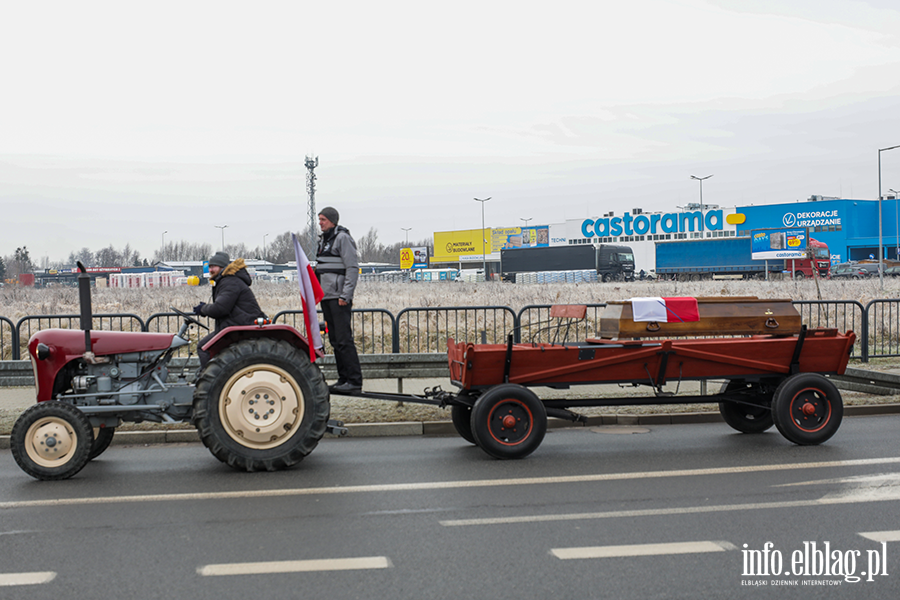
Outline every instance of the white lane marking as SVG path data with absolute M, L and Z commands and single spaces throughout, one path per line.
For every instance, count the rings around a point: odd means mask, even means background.
M 660 543 L 648 544 L 563 548 L 551 549 L 551 554 L 561 560 L 624 557 L 667 555 L 699 553 L 720 552 L 738 549 L 732 544 L 727 542 L 705 541 L 696 541 L 694 542 Z
M 202 576 L 219 576 L 311 572 L 375 569 L 383 569 L 392 567 L 390 560 L 386 557 L 361 557 L 359 558 L 329 559 L 244 563 L 219 564 L 207 565 L 197 569 L 197 573 Z
M 121 503 L 237 499 L 382 492 L 391 492 L 531 485 L 549 485 L 658 478 L 709 476 L 792 470 L 865 466 L 900 463 L 900 457 L 881 458 L 838 461 L 693 469 L 567 476 L 432 482 L 287 489 L 147 495 L 69 498 L 0 502 L 0 509 L 26 508 Z
M 900 484 L 900 473 L 876 473 L 878 474 L 863 475 L 829 479 L 815 480 L 775 485 L 771 487 L 788 487 L 814 485 L 830 485 L 847 483 L 856 484 L 879 484 L 896 485 Z
M 28 585 L 33 585 L 47 583 L 53 580 L 57 574 L 51 571 L 46 572 L 9 573 L 5 574 L 0 574 L 0 587 L 6 587 Z
M 807 500 L 726 505 L 695 506 L 690 507 L 613 511 L 546 515 L 531 515 L 525 516 L 451 520 L 440 521 L 441 525 L 450 527 L 457 526 L 474 526 L 584 520 L 662 516 L 758 510 L 850 504 L 900 500 L 900 489 L 890 494 L 873 495 L 868 494 L 833 497 L 826 496 L 817 500 Z
M 861 532 L 858 534 L 861 536 L 876 542 L 900 542 L 900 530 L 895 530 L 893 531 Z

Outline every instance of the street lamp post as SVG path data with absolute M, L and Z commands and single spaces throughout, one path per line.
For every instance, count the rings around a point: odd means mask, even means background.
M 519 219 L 525 222 L 525 227 L 527 227 L 530 220 L 533 220 L 533 218 L 521 218 Z
M 900 261 L 900 192 L 891 188 L 888 191 L 894 194 L 895 204 L 895 214 L 897 219 L 896 226 L 897 243 L 895 249 L 895 260 Z
M 408 232 L 413 228 L 400 228 L 405 232 L 406 238 L 406 247 L 410 246 L 409 245 L 408 240 Z
M 900 144 L 895 146 L 878 149 L 878 184 L 879 206 L 879 273 L 881 289 L 883 292 L 884 288 L 883 263 L 883 238 L 882 203 L 882 189 L 881 166 L 881 152 L 899 148 L 900 148 Z
M 264 234 L 263 243 L 263 261 L 267 261 L 266 257 L 267 253 L 266 252 L 266 239 L 269 234 Z
M 691 175 L 691 179 L 698 180 L 700 183 L 700 206 L 701 216 L 700 231 L 703 232 L 705 227 L 704 222 L 705 219 L 704 214 L 704 208 L 702 192 L 702 187 L 703 181 L 712 177 L 712 173 L 711 175 L 703 177 L 699 177 Z M 701 232 L 701 238 L 703 237 Z
M 165 244 L 164 239 L 167 232 L 167 230 L 162 232 L 162 245 L 160 253 L 160 259 L 161 261 L 165 259 Z
M 480 202 L 482 207 L 482 222 L 481 235 L 482 239 L 483 269 L 483 274 L 486 282 L 488 279 L 488 274 L 486 268 L 486 258 L 485 245 L 486 241 L 484 237 L 485 222 L 484 219 L 484 204 L 492 198 L 488 197 L 489 198 L 483 199 L 474 198 L 474 200 Z
M 222 238 L 222 249 L 223 253 L 225 251 L 224 236 L 224 229 L 228 227 L 228 225 L 223 225 L 225 226 L 215 226 L 213 227 L 218 228 L 221 230 Z

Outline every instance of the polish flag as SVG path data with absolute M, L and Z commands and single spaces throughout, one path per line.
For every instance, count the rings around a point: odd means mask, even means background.
M 634 322 L 692 322 L 699 321 L 699 312 L 697 300 L 693 297 L 642 297 L 630 299 Z
M 316 357 L 315 350 L 324 348 L 320 332 L 316 306 L 324 297 L 324 293 L 305 253 L 301 248 L 296 234 L 292 234 L 297 263 L 298 279 L 303 305 L 304 321 L 309 342 L 310 360 L 315 363 Z

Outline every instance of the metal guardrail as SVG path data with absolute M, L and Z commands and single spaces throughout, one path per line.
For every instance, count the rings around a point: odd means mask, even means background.
M 860 302 L 848 300 L 825 300 L 821 301 L 792 301 L 801 316 L 801 322 L 811 328 L 820 327 L 835 328 L 842 333 L 851 330 L 857 333 L 857 340 L 852 350 L 851 357 L 856 358 L 861 358 L 866 362 L 867 336 L 867 321 L 865 317 L 867 310 Z
M 9 360 L 18 358 L 19 350 L 19 345 L 17 329 L 12 321 L 5 317 L 0 316 L 0 360 Z
M 446 355 L 431 353 L 409 354 L 400 355 L 388 353 L 361 355 L 360 359 L 363 375 L 365 380 L 394 379 L 398 382 L 398 392 L 403 392 L 403 380 L 408 379 L 416 379 L 449 378 L 449 370 Z M 34 386 L 34 374 L 30 360 L 2 360 L 0 364 L 0 387 L 23 386 Z M 169 366 L 169 381 L 174 381 L 177 376 L 184 372 L 191 376 L 199 366 L 199 360 L 195 357 L 188 359 L 174 357 Z M 337 379 L 334 355 L 328 355 L 317 360 L 326 379 Z
M 543 305 L 529 305 L 522 308 L 517 315 L 517 326 L 515 342 L 552 342 L 557 329 L 555 324 L 550 326 L 553 321 L 550 317 L 551 304 Z M 587 304 L 587 314 L 585 320 L 574 323 L 567 333 L 566 340 L 571 342 L 580 341 L 596 336 L 599 329 L 600 313 L 607 303 L 597 303 L 595 304 Z M 566 329 L 564 325 L 561 329 Z
M 900 300 L 892 299 L 871 300 L 865 308 L 865 318 L 863 332 L 860 336 L 865 338 L 863 361 L 868 362 L 869 358 L 893 357 L 900 356 Z
M 435 307 L 407 308 L 400 311 L 396 317 L 394 353 L 420 353 L 425 352 L 446 353 L 447 339 L 452 337 L 456 342 L 466 342 L 496 344 L 505 344 L 507 335 L 515 331 L 518 321 L 516 314 L 511 308 L 503 306 L 472 306 L 468 307 Z
M 380 354 L 393 352 L 396 320 L 393 314 L 384 309 L 352 309 L 352 324 L 355 343 L 360 354 Z M 302 310 L 287 310 L 277 313 L 272 319 L 273 323 L 282 322 L 289 325 L 302 332 L 305 327 Z M 327 336 L 323 336 L 326 352 L 330 353 L 331 347 Z M 317 311 L 317 322 L 325 321 L 321 311 Z
M 66 329 L 80 329 L 80 315 L 36 315 L 34 316 L 26 316 L 19 320 L 15 327 L 17 340 L 13 359 L 20 359 L 23 355 L 24 346 L 35 332 L 45 329 L 55 328 Z M 145 331 L 145 323 L 139 316 L 129 313 L 114 313 L 110 314 L 93 314 L 92 319 L 92 329 L 97 330 L 128 331 Z M 115 322 L 119 326 L 114 326 Z
M 512 332 L 516 341 L 550 341 L 546 332 L 535 338 L 538 329 L 549 320 L 550 305 L 527 305 L 517 313 L 507 306 L 415 307 L 403 309 L 396 316 L 384 309 L 353 309 L 355 342 L 361 355 L 423 353 L 445 353 L 447 337 L 466 342 L 503 344 Z M 850 356 L 866 362 L 871 358 L 900 357 L 900 299 L 878 299 L 865 306 L 853 300 L 794 301 L 802 322 L 810 327 L 831 327 L 841 331 L 854 330 L 858 338 Z M 20 360 L 24 354 L 22 345 L 37 331 L 51 327 L 80 328 L 80 315 L 38 315 L 21 318 L 15 327 L 10 319 L 0 316 L 0 359 Z M 93 329 L 177 333 L 182 319 L 175 313 L 155 313 L 144 322 L 136 315 L 127 313 L 93 315 Z M 595 335 L 604 303 L 588 304 L 588 317 L 569 331 L 568 341 L 580 341 Z M 303 331 L 302 310 L 287 310 L 274 315 L 273 322 L 283 322 Z M 195 317 L 212 328 L 213 321 L 206 317 Z M 191 330 L 194 342 L 206 332 Z M 189 351 L 186 347 L 178 350 L 178 356 L 187 356 Z M 189 352 L 196 353 L 196 345 L 192 344 Z M 326 351 L 330 347 L 326 336 Z

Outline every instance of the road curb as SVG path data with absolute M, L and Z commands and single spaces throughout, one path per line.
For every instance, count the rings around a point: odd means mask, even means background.
M 667 413 L 640 415 L 606 415 L 590 417 L 583 423 L 575 423 L 565 420 L 550 418 L 548 424 L 549 429 L 592 427 L 604 425 L 620 425 L 637 426 L 709 423 L 724 422 L 719 412 L 697 412 L 695 413 Z M 456 431 L 451 421 L 435 421 L 425 422 L 412 421 L 408 422 L 346 424 L 348 438 L 433 435 L 456 435 Z M 116 433 L 111 445 L 150 445 L 174 443 L 200 443 L 199 435 L 195 429 L 159 429 L 148 431 L 121 431 Z M 877 405 L 844 406 L 844 417 L 874 416 L 900 414 L 900 404 L 883 404 Z M 10 449 L 10 435 L 1 435 L 0 440 L 0 450 Z M 328 439 L 339 437 L 327 434 Z

